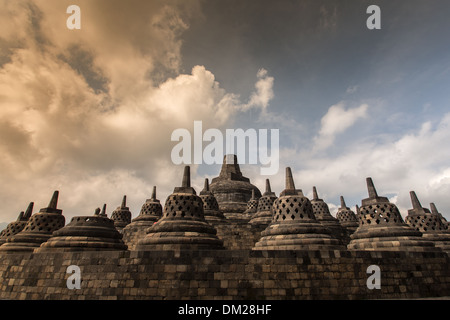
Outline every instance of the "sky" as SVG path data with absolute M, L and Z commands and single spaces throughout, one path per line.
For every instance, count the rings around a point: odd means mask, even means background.
M 174 130 L 184 128 L 192 132 L 195 121 L 202 121 L 203 129 L 279 129 L 279 173 L 268 176 L 260 175 L 261 164 L 241 164 L 242 173 L 264 192 L 264 180 L 269 177 L 273 192 L 279 194 L 284 188 L 284 167 L 292 167 L 296 187 L 311 199 L 313 185 L 335 215 L 341 195 L 352 208 L 367 196 L 366 177 L 372 177 L 379 195 L 386 196 L 397 205 L 404 217 L 411 206 L 409 191 L 415 191 L 424 208 L 433 202 L 441 213 L 450 221 L 450 43 L 448 39 L 450 3 L 446 0 L 337 1 L 195 0 L 122 1 L 116 0 L 0 0 L 0 222 L 13 222 L 31 201 L 35 202 L 35 212 L 47 205 L 54 190 L 60 190 L 59 205 L 68 223 L 73 216 L 90 215 L 106 202 L 108 216 L 118 206 L 125 194 L 134 219 L 156 184 L 158 197 L 162 203 L 181 181 L 184 164 L 173 164 L 171 152 L 176 144 L 170 137 Z M 203 188 L 203 180 L 219 175 L 220 164 L 191 164 L 192 184 L 198 192 Z M 381 10 L 381 29 L 368 30 L 366 8 L 375 3 Z M 69 5 L 80 7 L 80 29 L 68 29 Z

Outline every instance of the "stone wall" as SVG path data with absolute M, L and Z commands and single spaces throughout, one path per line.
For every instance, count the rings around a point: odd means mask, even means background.
M 445 253 L 426 253 L 347 251 L 263 251 L 241 250 L 206 250 L 202 251 L 135 251 L 56 253 L 3 254 L 0 260 L 0 299 L 120 299 L 188 299 L 192 300 L 211 299 L 369 299 L 416 298 L 450 296 L 450 259 Z M 381 271 L 381 289 L 368 289 L 366 283 L 368 277 L 367 268 L 371 265 L 378 265 Z M 68 265 L 78 265 L 81 271 L 81 289 L 68 289 L 66 283 L 70 275 L 66 272 Z
M 256 242 L 260 239 L 261 233 L 265 228 L 265 226 L 254 226 L 248 223 L 251 217 L 246 217 L 241 214 L 237 215 L 226 213 L 226 220 L 220 221 L 214 221 L 210 223 L 215 227 L 218 236 L 224 243 L 224 247 L 229 250 L 251 250 L 254 246 Z

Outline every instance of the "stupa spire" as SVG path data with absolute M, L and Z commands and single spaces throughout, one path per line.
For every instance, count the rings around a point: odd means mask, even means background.
M 313 187 L 313 200 L 317 200 L 315 201 L 319 200 L 319 199 L 316 187 L 314 185 Z
M 27 220 L 31 217 L 33 208 L 34 206 L 34 202 L 30 202 L 23 216 L 23 219 L 26 220 Z
M 414 191 L 410 191 L 410 196 L 413 208 L 414 209 L 419 210 L 423 209 L 423 208 L 415 192 Z
M 265 184 L 265 193 L 269 193 L 273 192 L 271 190 L 270 182 L 269 179 L 266 179 Z
M 106 217 L 107 216 L 106 211 L 106 204 L 104 204 L 102 208 L 102 210 L 99 215 L 102 216 Z
M 343 196 L 340 196 L 340 200 L 341 206 L 342 209 L 346 209 L 347 207 Z

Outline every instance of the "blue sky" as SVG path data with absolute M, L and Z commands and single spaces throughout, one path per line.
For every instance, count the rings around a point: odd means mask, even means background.
M 66 217 L 91 214 L 106 202 L 110 213 L 126 194 L 134 217 L 156 184 L 162 202 L 181 181 L 182 166 L 173 165 L 169 154 L 175 143 L 170 140 L 171 132 L 178 128 L 192 129 L 194 120 L 201 120 L 205 128 L 280 129 L 280 172 L 270 178 L 273 191 L 279 194 L 284 186 L 284 166 L 292 167 L 297 187 L 311 198 L 313 185 L 335 213 L 341 194 L 352 207 L 367 196 L 364 178 L 371 176 L 380 195 L 385 195 L 398 205 L 404 216 L 410 207 L 409 191 L 414 190 L 425 208 L 433 201 L 441 213 L 450 219 L 450 147 L 450 120 L 448 87 L 450 76 L 448 1 L 221 1 L 126 1 L 113 0 L 51 1 L 1 0 L 0 13 L 4 25 L 0 32 L 0 159 L 0 199 L 2 206 L 0 221 L 11 222 L 33 200 L 37 209 L 46 206 L 54 189 L 60 190 L 60 205 Z M 205 178 L 218 175 L 220 166 L 193 166 L 193 184 L 199 192 Z M 375 3 L 381 8 L 381 30 L 368 30 L 366 7 Z M 81 30 L 68 30 L 66 7 L 78 4 L 82 13 Z M 262 190 L 267 177 L 259 175 L 259 165 L 242 165 L 242 172 Z

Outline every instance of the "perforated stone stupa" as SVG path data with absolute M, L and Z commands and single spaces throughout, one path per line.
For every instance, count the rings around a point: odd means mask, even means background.
M 140 213 L 137 217 L 132 220 L 131 224 L 126 227 L 128 227 L 137 225 L 150 226 L 152 225 L 162 217 L 162 206 L 160 202 L 156 197 L 156 186 L 154 186 L 152 191 L 151 198 L 146 200 L 146 202 L 142 205 Z
M 272 193 L 269 179 L 266 179 L 266 189 L 263 195 L 258 201 L 258 205 L 256 213 L 252 217 L 249 223 L 253 225 L 267 225 L 271 223 L 273 217 L 273 213 L 272 209 L 274 202 L 277 198 L 276 194 L 273 191 Z
M 437 214 L 430 212 L 430 210 L 426 208 L 423 208 L 415 192 L 411 190 L 410 195 L 413 208 L 408 210 L 408 214 L 406 218 L 405 217 L 405 222 L 413 228 L 421 232 L 424 239 L 427 239 L 434 242 L 435 246 L 440 248 L 445 251 L 450 253 L 450 232 L 446 228 L 441 219 Z
M 134 249 L 135 246 L 140 239 L 144 238 L 146 234 L 146 230 L 155 223 L 162 217 L 162 206 L 160 202 L 156 197 L 156 186 L 154 186 L 152 191 L 151 198 L 145 201 L 141 208 L 140 213 L 137 217 L 132 220 L 132 222 L 122 229 L 123 239 L 130 249 Z
M 359 225 L 359 223 L 358 219 L 353 211 L 348 207 L 347 207 L 343 196 L 340 197 L 341 206 L 336 214 L 336 218 L 338 219 L 340 223 L 347 231 L 349 235 L 355 232 Z
M 286 188 L 281 192 L 279 197 L 273 204 L 274 217 L 271 223 L 261 234 L 261 238 L 254 246 L 253 250 L 346 250 L 345 246 L 341 245 L 339 240 L 331 235 L 330 230 L 317 221 L 314 215 L 311 202 L 296 189 L 290 167 L 286 168 Z
M 254 189 L 253 191 L 252 189 L 252 196 L 250 200 L 249 200 L 247 204 L 247 208 L 244 214 L 251 216 L 257 212 L 258 202 L 259 202 L 259 198 L 256 198 Z
M 24 251 L 32 251 L 37 248 L 51 237 L 53 232 L 61 228 L 65 225 L 65 218 L 62 214 L 62 210 L 57 209 L 59 191 L 55 191 L 49 204 L 48 207 L 40 209 L 40 211 L 31 216 L 23 230 L 10 238 L 0 247 L 0 251 L 7 251 L 11 252 Z
M 189 250 L 210 249 L 223 249 L 223 242 L 217 237 L 215 228 L 204 219 L 203 202 L 200 197 L 196 195 L 195 189 L 191 187 L 190 172 L 190 167 L 186 166 L 184 170 L 183 178 L 181 187 L 176 187 L 173 192 L 167 199 L 165 204 L 163 217 L 155 224 L 147 229 L 147 233 L 146 237 L 138 242 L 137 250 L 179 250 L 185 249 Z
M 421 232 L 413 229 L 404 222 L 398 209 L 395 205 L 389 202 L 388 198 L 378 196 L 371 177 L 366 179 L 369 196 L 369 198 L 363 199 L 360 209 L 361 215 L 360 227 L 351 235 L 351 240 L 348 246 L 349 250 L 394 251 L 415 251 L 419 252 L 432 251 L 442 251 L 435 247 L 433 242 L 424 239 Z
M 341 225 L 337 219 L 330 214 L 329 208 L 326 202 L 319 198 L 316 187 L 314 185 L 313 190 L 313 200 L 312 198 L 311 203 L 313 210 L 314 216 L 321 224 L 330 229 L 333 236 L 341 241 L 346 244 L 350 241 L 345 228 Z
M 250 179 L 242 175 L 236 155 L 225 155 L 222 167 L 219 176 L 212 179 L 210 186 L 210 190 L 214 195 L 219 205 L 219 209 L 226 215 L 229 213 L 238 213 L 242 214 L 247 208 L 247 204 L 251 197 L 252 191 L 253 189 L 257 198 L 261 197 L 261 193 L 259 189 L 250 183 Z
M 124 195 L 123 198 L 121 206 L 117 207 L 111 214 L 111 218 L 114 222 L 115 227 L 116 227 L 119 232 L 122 232 L 125 227 L 129 224 L 131 223 L 132 214 L 131 213 L 129 209 L 130 208 L 126 206 L 126 195 Z
M 437 209 L 435 204 L 434 203 L 430 203 L 430 205 L 431 213 L 435 214 L 439 216 L 443 225 L 446 230 L 449 230 L 449 223 L 446 219 Z
M 79 216 L 73 217 L 69 224 L 54 232 L 51 238 L 45 242 L 33 252 L 70 251 L 68 252 L 79 251 L 96 251 L 119 250 L 126 250 L 127 247 L 122 240 L 122 234 L 118 232 L 114 225 L 114 222 L 105 215 L 101 214 L 100 208 L 97 208 L 93 216 Z
M 0 245 L 4 243 L 10 238 L 18 233 L 23 230 L 32 214 L 34 203 L 30 202 L 25 212 L 21 211 L 19 215 L 17 220 L 10 223 L 7 226 L 0 234 Z
M 218 203 L 215 197 L 211 191 L 210 190 L 209 185 L 209 181 L 206 177 L 204 184 L 204 188 L 200 193 L 199 195 L 203 202 L 204 218 L 205 216 L 206 221 L 210 222 L 211 221 L 221 221 L 225 219 L 225 217 L 221 211 L 220 211 Z

